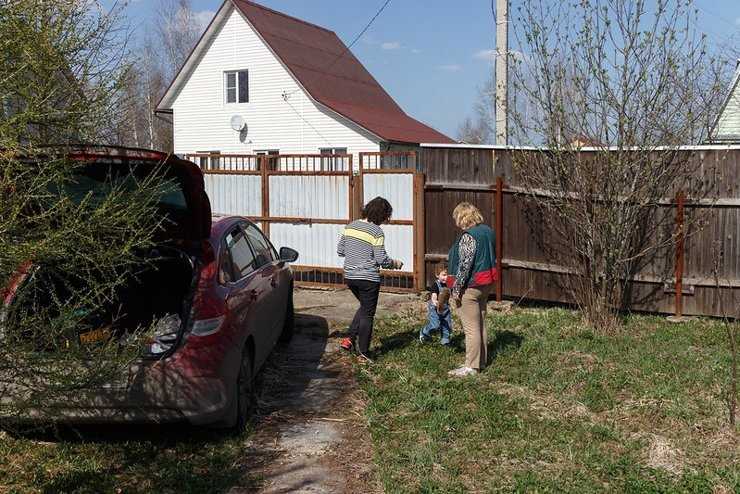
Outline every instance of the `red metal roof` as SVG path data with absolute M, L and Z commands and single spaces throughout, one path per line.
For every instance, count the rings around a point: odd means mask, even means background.
M 232 0 L 234 4 L 249 21 L 265 41 L 315 100 L 387 141 L 410 143 L 453 143 L 452 139 L 407 115 L 347 48 L 334 32 L 265 7 L 247 0 Z

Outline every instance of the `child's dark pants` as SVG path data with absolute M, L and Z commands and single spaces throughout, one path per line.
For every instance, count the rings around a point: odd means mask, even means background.
M 374 318 L 376 311 L 380 288 L 380 283 L 363 280 L 357 280 L 347 279 L 347 285 L 359 302 L 360 306 L 355 315 L 350 327 L 350 335 L 353 341 L 357 343 L 359 351 L 363 354 L 367 354 L 369 350 L 373 329 Z

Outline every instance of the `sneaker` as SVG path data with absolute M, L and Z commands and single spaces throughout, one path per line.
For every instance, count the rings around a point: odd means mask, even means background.
M 429 335 L 425 334 L 423 329 L 421 329 L 419 335 L 419 339 L 420 343 L 424 343 L 429 341 L 430 339 Z
M 372 364 L 373 360 L 364 353 L 358 350 L 357 353 L 357 357 L 360 361 L 365 363 Z
M 442 338 L 440 341 L 440 344 L 443 346 L 450 346 L 451 342 L 450 339 L 446 338 Z
M 343 338 L 340 343 L 340 346 L 343 350 L 351 352 L 353 348 L 353 343 L 351 339 L 351 338 L 346 337 L 348 338 Z
M 464 377 L 477 374 L 479 371 L 475 369 L 466 366 L 462 366 L 458 368 L 450 371 L 449 370 L 448 375 L 452 377 Z

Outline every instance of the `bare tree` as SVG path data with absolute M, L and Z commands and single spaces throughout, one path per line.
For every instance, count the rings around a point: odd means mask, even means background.
M 150 31 L 153 35 L 148 34 L 135 45 L 131 55 L 130 66 L 123 83 L 123 91 L 117 96 L 117 117 L 113 122 L 112 134 L 116 143 L 124 145 L 171 151 L 173 146 L 172 123 L 169 118 L 155 113 L 156 106 L 171 81 L 184 63 L 198 39 L 203 28 L 189 0 L 158 0 L 155 16 Z
M 479 117 L 474 121 L 468 116 L 459 127 L 457 133 L 457 137 L 461 142 L 469 144 L 487 144 L 490 140 L 490 133 L 489 128 L 484 120 Z
M 714 242 L 713 257 L 713 270 L 718 310 L 721 315 L 730 354 L 730 369 L 728 383 L 726 390 L 726 403 L 728 410 L 728 420 L 733 432 L 735 431 L 738 402 L 738 349 L 739 341 L 738 320 L 740 313 L 734 290 L 725 288 L 731 285 L 729 280 L 722 279 L 720 275 L 723 271 L 726 262 L 725 253 L 722 248 L 722 239 Z
M 616 311 L 629 305 L 630 280 L 650 256 L 673 242 L 672 216 L 660 208 L 681 189 L 694 198 L 706 193 L 698 176 L 698 162 L 679 147 L 700 141 L 708 134 L 709 113 L 715 110 L 706 103 L 716 101 L 722 89 L 706 50 L 705 38 L 692 27 L 692 0 L 583 0 L 553 3 L 542 0 L 522 0 L 513 29 L 525 56 L 512 60 L 512 86 L 519 98 L 524 98 L 531 113 L 527 116 L 516 106 L 510 117 L 515 141 L 541 147 L 542 151 L 514 153 L 515 180 L 521 185 L 535 218 L 531 223 L 553 263 L 563 265 L 565 286 L 590 324 L 609 329 L 617 322 Z M 581 152 L 585 140 L 597 148 L 587 153 Z
M 202 27 L 199 23 L 191 4 L 190 0 L 159 0 L 156 13 L 156 40 L 161 50 L 160 63 L 166 80 L 172 80 L 181 66 L 183 65 L 200 35 Z

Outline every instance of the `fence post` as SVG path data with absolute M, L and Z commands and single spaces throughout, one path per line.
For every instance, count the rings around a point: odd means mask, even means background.
M 683 310 L 682 301 L 682 291 L 684 264 L 684 245 L 685 241 L 684 222 L 684 195 L 682 191 L 679 191 L 676 196 L 677 209 L 676 218 L 676 246 L 675 269 L 675 317 L 682 317 Z
M 353 156 L 351 153 L 348 158 L 349 158 L 348 167 L 348 202 L 348 223 L 355 219 L 354 214 L 354 181 L 353 160 Z
M 270 223 L 269 218 L 270 214 L 269 199 L 269 184 L 268 157 L 267 155 L 259 155 L 259 165 L 261 173 L 262 182 L 261 186 L 262 198 L 261 214 L 263 219 L 262 224 L 262 229 L 269 240 L 270 236 Z
M 425 229 L 424 188 L 425 178 L 424 173 L 414 172 L 414 197 L 413 220 L 414 252 L 414 288 L 418 291 L 423 290 L 426 284 L 425 257 L 426 252 L 425 241 Z
M 358 189 L 359 205 L 358 203 L 359 209 L 358 213 L 360 213 L 365 204 L 364 199 L 364 159 L 367 155 L 364 153 L 359 153 L 358 173 L 359 185 Z M 358 214 L 358 219 L 360 215 L 362 214 Z
M 495 210 L 496 230 L 496 253 L 498 276 L 496 283 L 496 298 L 497 302 L 502 302 L 503 298 L 503 211 L 503 178 L 499 175 L 496 179 L 496 206 Z

